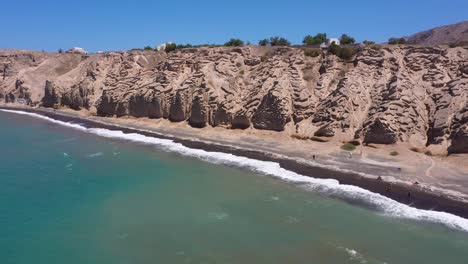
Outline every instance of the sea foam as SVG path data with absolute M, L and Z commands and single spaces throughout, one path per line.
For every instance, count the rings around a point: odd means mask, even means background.
M 97 128 L 89 128 L 76 124 L 56 120 L 39 114 L 20 111 L 0 109 L 1 111 L 32 116 L 38 118 L 54 123 L 97 135 L 102 137 L 120 139 L 146 144 L 155 145 L 167 151 L 176 152 L 186 156 L 194 157 L 211 163 L 231 165 L 243 167 L 259 173 L 279 178 L 289 182 L 300 183 L 305 185 L 310 189 L 347 199 L 364 201 L 391 216 L 431 222 L 443 224 L 451 228 L 462 230 L 468 233 L 468 219 L 463 218 L 449 213 L 425 210 L 414 208 L 391 199 L 380 194 L 374 193 L 356 186 L 341 184 L 336 180 L 332 179 L 319 179 L 299 174 L 282 168 L 279 163 L 268 161 L 263 161 L 221 152 L 211 152 L 199 149 L 192 149 L 168 139 L 162 139 L 154 137 L 150 137 L 136 133 L 123 133 L 122 131 Z

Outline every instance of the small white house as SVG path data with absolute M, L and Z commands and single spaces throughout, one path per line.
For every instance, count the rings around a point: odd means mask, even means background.
M 86 54 L 88 54 L 88 52 L 82 48 L 78 47 L 73 47 L 66 51 L 68 53 Z
M 337 44 L 335 45 L 340 45 L 340 40 L 336 38 L 329 38 L 331 39 L 327 39 L 327 41 L 321 44 L 320 47 L 323 48 L 327 48 L 333 43 Z

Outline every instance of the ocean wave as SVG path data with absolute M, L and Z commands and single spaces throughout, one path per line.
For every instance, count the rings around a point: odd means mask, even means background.
M 243 167 L 259 173 L 282 179 L 289 182 L 300 183 L 306 185 L 309 189 L 348 199 L 363 201 L 381 210 L 386 214 L 391 216 L 443 224 L 451 228 L 462 230 L 468 232 L 468 220 L 450 213 L 426 210 L 414 208 L 391 199 L 380 194 L 374 193 L 356 186 L 341 184 L 336 180 L 332 179 L 319 179 L 299 174 L 285 169 L 275 162 L 257 160 L 228 153 L 216 152 L 211 152 L 200 149 L 192 149 L 168 139 L 163 139 L 151 137 L 136 133 L 124 133 L 121 131 L 98 128 L 87 128 L 83 126 L 71 123 L 61 121 L 37 114 L 22 111 L 6 110 L 1 109 L 1 111 L 26 115 L 40 118 L 58 124 L 108 138 L 122 139 L 145 144 L 155 145 L 165 150 L 179 153 L 183 155 L 198 158 L 211 163 L 231 165 Z
M 86 157 L 90 158 L 99 157 L 97 156 L 102 156 L 103 154 L 103 152 L 99 152 L 95 153 L 86 155 Z

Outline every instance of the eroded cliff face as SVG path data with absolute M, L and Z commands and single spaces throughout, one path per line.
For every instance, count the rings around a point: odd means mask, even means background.
M 333 55 L 324 55 L 314 58 L 304 56 L 303 50 L 295 48 L 258 47 L 185 49 L 169 53 L 149 51 L 116 52 L 86 56 L 74 54 L 56 54 L 4 51 L 0 53 L 0 101 L 13 102 L 23 98 L 22 103 L 50 107 L 69 107 L 76 110 L 88 109 L 102 116 L 124 116 L 162 118 L 175 122 L 186 122 L 194 127 L 219 126 L 234 129 L 262 129 L 308 137 L 313 136 L 343 140 L 359 139 L 365 143 L 388 144 L 407 142 L 416 147 L 428 148 L 437 153 L 468 153 L 468 50 L 460 47 L 456 48 L 394 46 L 376 50 L 361 47 L 353 61 L 343 61 Z

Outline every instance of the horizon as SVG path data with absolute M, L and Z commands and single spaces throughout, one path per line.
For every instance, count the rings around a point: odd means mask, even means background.
M 96 3 L 86 0 L 71 8 L 64 5 L 62 1 L 48 0 L 39 2 L 26 0 L 4 3 L 4 10 L 21 10 L 21 20 L 16 12 L 5 12 L 5 21 L 14 21 L 13 25 L 3 28 L 4 37 L 0 49 L 15 49 L 38 50 L 54 52 L 60 49 L 66 50 L 73 47 L 80 47 L 90 52 L 118 50 L 127 50 L 149 46 L 153 47 L 166 42 L 197 45 L 204 44 L 222 44 L 232 38 L 237 38 L 256 45 L 259 40 L 275 36 L 285 37 L 294 45 L 301 44 L 304 36 L 325 32 L 329 38 L 338 38 L 343 34 L 347 34 L 355 38 L 358 43 L 367 40 L 383 43 L 392 37 L 404 37 L 422 31 L 441 26 L 467 21 L 468 2 L 459 0 L 445 1 L 437 0 L 425 1 L 424 5 L 397 0 L 390 3 L 376 3 L 366 0 L 357 5 L 347 1 L 338 0 L 332 7 L 325 1 L 316 1 L 292 0 L 285 6 L 265 1 L 250 2 L 243 0 L 232 3 L 221 3 L 211 0 L 195 3 L 183 0 L 178 2 L 176 7 L 168 2 L 156 3 L 146 0 L 129 3 L 125 1 L 103 1 Z M 327 9 L 331 12 L 321 12 Z

